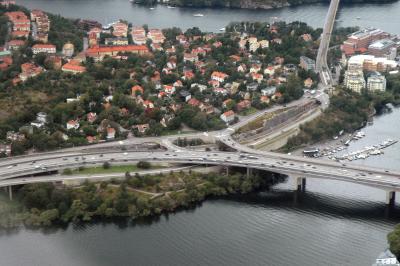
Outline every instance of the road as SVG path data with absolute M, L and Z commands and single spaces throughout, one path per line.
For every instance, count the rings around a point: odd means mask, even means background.
M 324 85 L 328 86 L 332 85 L 332 77 L 327 61 L 327 57 L 331 36 L 333 29 L 335 21 L 337 11 L 339 6 L 340 0 L 331 0 L 329 9 L 324 26 L 319 48 L 316 61 L 316 69 L 320 76 L 321 80 Z
M 11 162 L 4 161 L 0 162 L 0 179 L 3 185 L 16 185 L 14 178 L 28 176 L 21 180 L 31 178 L 29 175 L 61 170 L 67 168 L 74 168 L 82 166 L 87 166 L 102 165 L 105 161 L 114 164 L 122 164 L 140 161 L 176 163 L 185 164 L 212 165 L 246 167 L 265 170 L 291 176 L 300 177 L 330 179 L 338 180 L 367 185 L 388 190 L 400 190 L 400 173 L 391 171 L 360 166 L 342 165 L 335 162 L 311 159 L 274 153 L 257 151 L 256 154 L 252 149 L 236 144 L 230 143 L 229 134 L 223 138 L 221 135 L 221 140 L 239 149 L 252 152 L 248 154 L 236 152 L 222 152 L 186 151 L 179 150 L 175 151 L 155 152 L 135 152 L 125 151 L 101 153 L 82 153 L 63 155 L 55 154 L 51 156 L 48 155 L 43 158 L 39 154 L 33 157 L 17 158 Z

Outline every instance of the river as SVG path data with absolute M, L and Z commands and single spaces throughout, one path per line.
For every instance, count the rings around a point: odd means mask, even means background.
M 319 4 L 307 5 L 270 10 L 213 9 L 176 8 L 171 9 L 161 5 L 156 6 L 154 10 L 150 10 L 149 8 L 133 4 L 126 0 L 17 0 L 17 3 L 25 6 L 29 8 L 39 8 L 57 14 L 73 18 L 85 18 L 94 19 L 105 24 L 115 21 L 119 19 L 124 19 L 136 25 L 140 25 L 147 24 L 152 27 L 164 28 L 176 26 L 184 29 L 195 26 L 207 31 L 217 31 L 232 21 L 269 21 L 273 16 L 286 21 L 303 21 L 314 27 L 322 27 L 324 23 L 325 18 L 328 8 L 327 4 Z M 337 26 L 374 26 L 395 34 L 400 34 L 400 20 L 398 16 L 400 13 L 400 1 L 392 3 L 384 4 L 362 4 L 342 6 L 338 13 L 338 21 Z M 202 13 L 205 17 L 192 17 L 196 13 Z
M 271 190 L 238 197 L 208 200 L 192 210 L 182 211 L 145 222 L 134 224 L 121 224 L 109 223 L 78 225 L 71 225 L 66 228 L 54 228 L 43 230 L 21 229 L 9 232 L 0 232 L 1 265 L 17 266 L 22 265 L 94 266 L 117 265 L 341 265 L 359 266 L 372 264 L 379 253 L 387 247 L 386 235 L 400 219 L 400 207 L 389 211 L 384 204 L 385 196 L 384 191 L 364 186 L 336 181 L 318 180 L 307 179 L 306 192 L 296 197 L 292 190 L 292 180 L 288 178 L 287 182 L 274 186 Z M 373 124 L 364 129 L 367 137 L 350 145 L 351 150 L 370 144 L 374 144 L 388 138 L 398 138 L 400 129 L 400 108 L 392 112 L 376 117 Z M 385 149 L 385 155 L 351 163 L 360 163 L 400 170 L 400 143 Z

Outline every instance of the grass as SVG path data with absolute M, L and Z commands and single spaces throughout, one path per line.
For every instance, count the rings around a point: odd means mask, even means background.
M 239 113 L 239 115 L 246 116 L 256 113 L 258 110 L 256 108 L 252 107 L 249 108 L 244 110 Z
M 143 169 L 139 169 L 136 165 L 111 165 L 110 168 L 105 169 L 103 166 L 93 167 L 84 168 L 80 170 L 76 169 L 71 171 L 73 175 L 76 175 L 81 174 L 86 175 L 101 174 L 118 173 L 122 173 L 136 171 L 141 170 Z

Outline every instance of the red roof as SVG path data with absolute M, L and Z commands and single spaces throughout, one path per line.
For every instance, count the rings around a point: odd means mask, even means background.
M 98 46 L 87 49 L 87 53 L 101 53 L 120 52 L 126 52 L 139 51 L 143 51 L 148 52 L 148 48 L 146 46 L 142 45 L 127 45 L 125 46 Z
M 36 44 L 31 48 L 36 49 L 56 49 L 56 46 L 51 44 Z

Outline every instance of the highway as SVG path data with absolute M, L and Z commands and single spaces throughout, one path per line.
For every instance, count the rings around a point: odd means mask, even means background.
M 332 85 L 332 75 L 329 68 L 327 61 L 327 57 L 331 36 L 333 29 L 335 21 L 337 11 L 339 6 L 340 0 L 331 0 L 329 9 L 324 26 L 319 48 L 316 61 L 316 69 L 319 74 L 320 72 L 320 77 L 323 84 L 327 86 Z
M 58 154 L 48 155 L 43 158 L 39 155 L 31 157 L 17 158 L 11 162 L 4 161 L 0 162 L 0 178 L 2 186 L 13 185 L 17 184 L 14 178 L 19 178 L 19 180 L 26 182 L 30 175 L 44 173 L 51 171 L 59 171 L 66 168 L 74 168 L 82 166 L 89 166 L 102 165 L 105 161 L 114 164 L 122 164 L 140 161 L 157 162 L 163 162 L 185 164 L 213 165 L 245 167 L 255 169 L 260 169 L 296 177 L 331 179 L 361 184 L 392 191 L 400 190 L 400 173 L 396 172 L 358 166 L 342 166 L 338 163 L 321 160 L 314 160 L 300 157 L 264 152 L 255 153 L 250 149 L 253 153 L 233 152 L 218 152 L 190 151 L 179 149 L 174 151 L 140 152 L 125 151 L 101 153 L 86 153 L 66 154 L 61 156 Z M 222 138 L 228 144 L 229 140 Z

